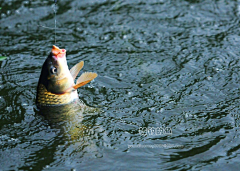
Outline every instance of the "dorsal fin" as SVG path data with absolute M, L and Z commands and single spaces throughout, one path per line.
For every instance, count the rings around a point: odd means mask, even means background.
M 98 76 L 96 75 L 98 74 L 91 72 L 86 72 L 84 73 L 79 77 L 75 86 L 72 87 L 75 89 L 76 89 L 86 84 L 91 81 Z
M 84 62 L 82 61 L 73 66 L 70 70 L 70 72 L 73 78 L 74 81 L 80 71 L 83 67 L 84 66 Z

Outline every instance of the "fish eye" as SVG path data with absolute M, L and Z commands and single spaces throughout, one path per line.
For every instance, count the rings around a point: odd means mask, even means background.
M 53 74 L 57 73 L 57 68 L 55 67 L 51 67 L 50 70 L 51 74 Z

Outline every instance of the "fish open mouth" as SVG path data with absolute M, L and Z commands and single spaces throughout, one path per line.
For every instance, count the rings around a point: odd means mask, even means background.
M 59 58 L 61 58 L 65 56 L 66 52 L 66 50 L 65 49 L 61 49 L 54 45 L 53 46 L 52 51 L 51 51 L 54 57 Z

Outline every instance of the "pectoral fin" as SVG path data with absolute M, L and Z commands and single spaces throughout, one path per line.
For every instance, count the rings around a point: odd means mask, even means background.
M 83 67 L 84 66 L 84 62 L 82 61 L 73 66 L 70 70 L 70 72 L 74 80 L 75 80 L 75 79 L 80 71 Z
M 86 84 L 91 81 L 98 76 L 96 75 L 98 74 L 91 72 L 86 72 L 84 73 L 79 77 L 75 86 L 72 87 L 75 89 L 76 89 Z

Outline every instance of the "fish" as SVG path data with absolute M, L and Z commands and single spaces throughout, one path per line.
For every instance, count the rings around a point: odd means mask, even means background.
M 36 104 L 38 109 L 43 107 L 54 106 L 65 105 L 73 102 L 79 99 L 77 91 L 78 88 L 83 86 L 93 80 L 98 76 L 97 73 L 91 72 L 85 72 L 75 81 L 78 74 L 85 64 L 81 61 L 75 65 L 69 70 L 67 63 L 66 56 L 66 50 L 53 45 L 52 49 L 50 53 L 45 61 L 43 65 L 38 83 L 37 89 Z
M 36 100 L 37 112 L 46 119 L 46 123 L 47 122 L 51 129 L 58 130 L 58 137 L 60 137 L 61 141 L 66 141 L 62 144 L 74 143 L 79 145 L 79 149 L 86 148 L 86 143 L 93 154 L 99 151 L 97 145 L 94 140 L 90 137 L 99 129 L 95 129 L 94 120 L 101 111 L 98 107 L 91 107 L 84 104 L 84 102 L 79 99 L 77 89 L 85 85 L 96 78 L 98 75 L 93 72 L 83 72 L 79 78 L 76 78 L 84 65 L 84 61 L 81 61 L 75 65 L 69 70 L 66 57 L 66 50 L 53 45 L 52 49 L 50 53 L 43 64 L 37 87 Z M 56 141 L 55 144 L 59 144 L 59 141 Z

